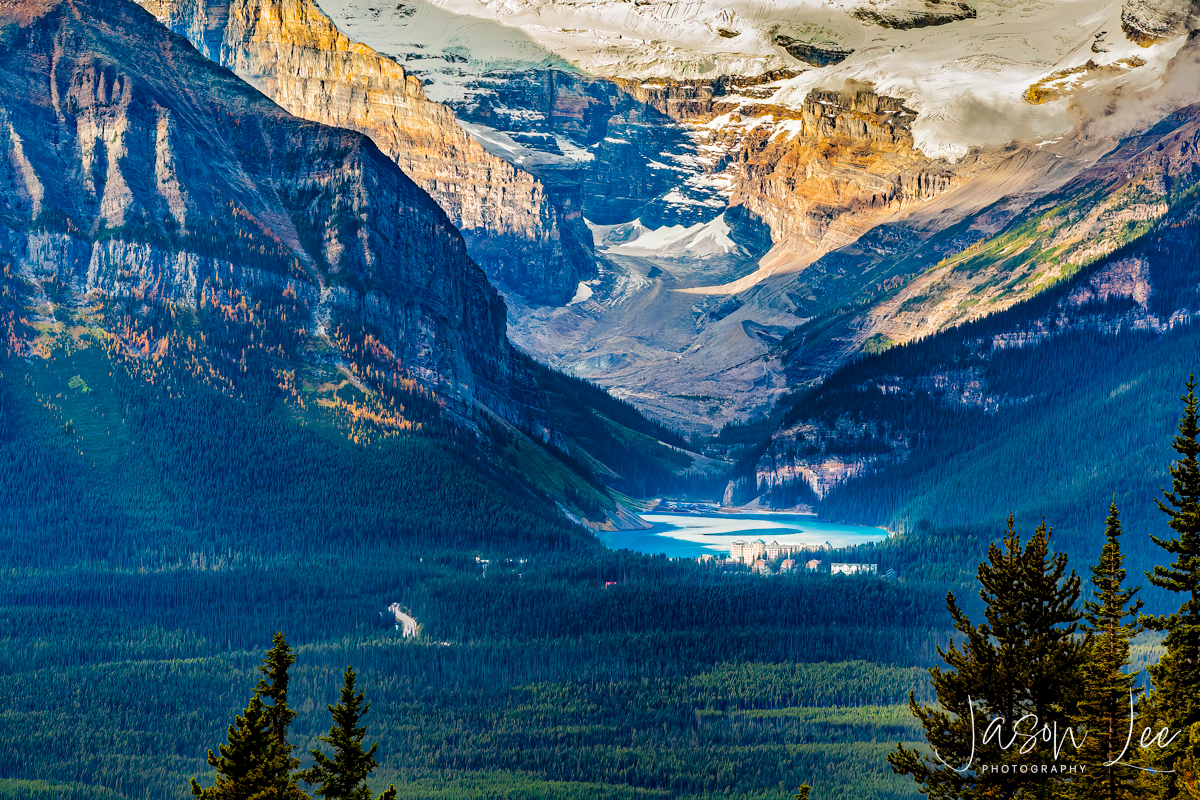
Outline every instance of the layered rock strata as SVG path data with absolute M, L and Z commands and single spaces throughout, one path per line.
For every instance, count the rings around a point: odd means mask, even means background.
M 967 19 L 975 19 L 978 11 L 967 2 L 959 2 L 955 0 L 926 0 L 920 8 L 892 8 L 867 5 L 856 8 L 851 14 L 857 19 L 887 28 L 906 30 L 917 28 L 933 27 Z
M 758 125 L 747 132 L 730 129 L 741 140 L 735 155 L 737 178 L 730 204 L 743 206 L 769 224 L 775 241 L 788 243 L 793 250 L 823 252 L 846 244 L 885 216 L 938 195 L 961 182 L 958 169 L 941 160 L 929 160 L 915 149 L 910 128 L 916 115 L 898 99 L 878 95 L 869 85 L 848 80 L 841 91 L 812 90 L 799 111 L 768 107 L 743 109 L 744 116 L 771 115 L 774 125 Z
M 0 172 L 7 184 L 0 194 L 0 246 L 6 266 L 42 296 L 41 313 L 53 314 L 56 304 L 109 298 L 196 308 L 241 298 L 298 306 L 290 320 L 306 337 L 329 338 L 338 324 L 369 331 L 394 359 L 396 367 L 457 395 L 499 401 L 515 369 L 515 356 L 505 337 L 505 306 L 469 255 L 464 241 L 441 209 L 364 135 L 297 119 L 155 22 L 146 12 L 126 0 L 48 0 L 0 7 L 5 57 L 0 63 Z
M 753 76 L 720 76 L 710 79 L 683 80 L 670 78 L 636 79 L 615 78 L 611 81 L 638 101 L 646 104 L 674 120 L 679 122 L 711 119 L 715 115 L 732 108 L 730 97 L 766 99 L 775 91 L 768 84 L 798 76 L 798 72 L 788 69 L 779 69 Z
M 1167 41 L 1187 33 L 1195 24 L 1197 4 L 1194 0 L 1125 0 L 1121 10 L 1121 27 L 1128 39 L 1144 47 Z
M 579 208 L 568 195 L 557 204 L 540 180 L 482 149 L 456 122 L 451 110 L 426 98 L 419 80 L 393 61 L 344 36 L 312 0 L 138 0 L 162 22 L 194 43 L 205 56 L 226 66 L 291 113 L 312 120 L 365 133 L 440 204 L 466 238 L 471 254 L 490 277 L 534 301 L 556 303 L 570 299 L 580 280 L 594 272 L 591 242 Z

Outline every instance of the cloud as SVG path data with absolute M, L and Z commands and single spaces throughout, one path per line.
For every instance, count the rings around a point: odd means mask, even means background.
M 1131 83 L 1108 92 L 1080 92 L 1073 98 L 1072 107 L 1082 119 L 1081 130 L 1087 136 L 1120 138 L 1152 126 L 1165 116 L 1185 106 L 1200 102 L 1200 31 L 1192 31 L 1186 41 L 1168 63 L 1160 81 L 1141 86 Z
M 970 147 L 997 148 L 1013 142 L 1040 141 L 1063 135 L 1075 125 L 1064 100 L 1032 107 L 1019 98 L 984 96 L 971 92 L 963 92 L 921 115 L 913 126 L 914 143 L 925 155 L 933 157 L 943 156 L 955 160 L 965 154 Z

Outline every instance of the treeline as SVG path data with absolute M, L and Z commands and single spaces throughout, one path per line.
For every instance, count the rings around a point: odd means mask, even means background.
M 545 391 L 551 392 L 561 401 L 569 404 L 580 410 L 593 409 L 620 425 L 631 430 L 656 439 L 677 448 L 686 449 L 689 445 L 680 434 L 664 425 L 646 417 L 632 405 L 611 395 L 604 389 L 586 380 L 553 370 L 527 356 L 522 356 L 522 362 L 534 375 L 539 386 Z
M 278 373 L 279 362 L 251 350 L 287 347 L 268 327 L 220 332 L 241 301 L 208 308 L 194 323 L 184 318 L 116 319 L 126 342 L 153 353 L 165 335 L 189 354 L 188 337 L 227 337 L 196 361 L 121 356 L 85 337 L 59 339 L 53 359 L 4 360 L 1 461 L 7 491 L 0 495 L 0 709 L 0 797 L 186 797 L 188 777 L 215 780 L 203 758 L 245 706 L 264 640 L 283 629 L 298 652 L 289 697 L 298 715 L 289 740 L 306 753 L 330 727 L 324 705 L 337 695 L 348 662 L 375 704 L 369 730 L 381 742 L 374 792 L 395 781 L 399 797 L 560 797 L 773 796 L 808 780 L 824 793 L 861 775 L 887 797 L 909 797 L 911 790 L 884 769 L 881 754 L 897 733 L 895 710 L 946 633 L 937 591 L 865 580 L 727 575 L 686 562 L 611 551 L 556 513 L 550 500 L 505 470 L 505 441 L 492 452 L 436 423 L 439 408 L 395 395 L 407 414 L 429 413 L 421 429 L 355 444 L 333 414 Z M 403 602 L 423 626 L 420 640 L 403 640 L 385 608 Z M 852 719 L 830 706 L 890 707 L 877 725 L 867 709 Z M 808 716 L 748 717 L 741 713 L 809 708 Z M 382 366 L 350 347 L 367 380 Z M 347 381 L 339 396 L 361 404 Z M 486 577 L 475 557 L 491 559 Z
M 1114 492 L 1130 527 L 1161 530 L 1162 523 L 1148 497 L 1165 481 L 1177 383 L 1200 359 L 1200 332 L 1192 320 L 1199 303 L 1198 221 L 1176 208 L 1145 238 L 1074 277 L 1014 307 L 924 339 L 859 358 L 833 373 L 821 386 L 781 401 L 771 432 L 802 424 L 796 435 L 775 437 L 742 459 L 736 471 L 739 501 L 760 494 L 781 505 L 810 502 L 825 519 L 883 525 L 927 549 L 926 541 L 952 544 L 965 533 L 979 546 L 1012 512 L 1020 527 L 1033 527 L 1042 515 L 1055 521 L 1059 545 L 1074 557 L 1088 556 L 1095 529 L 1103 524 L 1105 501 Z M 862 470 L 814 503 L 804 482 L 758 482 L 752 477 L 759 462 L 780 469 L 829 458 L 862 464 Z M 1149 295 L 1077 302 L 1097 272 L 1123 263 L 1133 257 Z M 1146 570 L 1156 555 L 1146 536 L 1129 543 L 1128 555 L 1134 568 Z M 722 439 L 733 443 L 755 433 L 751 428 L 723 432 Z
M 913 777 L 923 793 L 953 799 L 991 797 L 1087 800 L 1140 797 L 1164 800 L 1197 796 L 1200 785 L 1200 601 L 1200 409 L 1194 377 L 1188 381 L 1184 412 L 1171 445 L 1179 458 L 1170 468 L 1171 488 L 1162 490 L 1156 503 L 1168 524 L 1169 534 L 1149 537 L 1165 556 L 1145 578 L 1178 604 L 1174 612 L 1146 616 L 1136 577 L 1129 581 L 1123 550 L 1124 530 L 1116 502 L 1110 505 L 1103 542 L 1086 583 L 1069 566 L 1068 556 L 1051 548 L 1051 532 L 1044 523 L 1024 542 L 1010 516 L 1002 543 L 992 545 L 977 572 L 984 621 L 976 625 L 952 593 L 946 599 L 958 636 L 938 652 L 946 666 L 929 670 L 937 705 L 910 700 L 910 709 L 921 724 L 930 749 L 925 752 L 900 744 L 888 758 L 896 772 Z M 1148 667 L 1150 685 L 1145 692 L 1131 660 L 1132 638 L 1145 630 L 1163 632 L 1161 656 Z
M 1130 332 L 1117 336 L 1094 332 L 1065 333 L 1027 352 L 997 355 L 979 376 L 1009 404 L 994 412 L 962 406 L 920 391 L 898 399 L 859 390 L 854 398 L 842 397 L 866 419 L 878 421 L 886 435 L 907 439 L 904 449 L 830 491 L 817 506 L 824 518 L 879 524 L 904 533 L 915 543 L 929 536 L 950 545 L 965 533 L 980 543 L 983 532 L 999 528 L 1010 511 L 1027 528 L 1043 515 L 1055 521 L 1059 545 L 1076 559 L 1089 554 L 1097 527 L 1102 526 L 1104 501 L 1115 493 L 1129 525 L 1141 530 L 1162 530 L 1163 523 L 1149 497 L 1167 478 L 1173 397 L 1180 374 L 1186 374 L 1200 354 L 1200 329 L 1182 326 L 1164 335 Z M 1146 537 L 1129 542 L 1130 563 L 1139 571 L 1148 569 L 1157 554 Z M 1058 376 L 1053 382 L 1041 379 L 1050 373 Z
M 652 741 L 679 729 L 709 746 L 732 747 L 740 756 L 736 773 L 694 767 L 686 777 L 676 774 L 669 781 L 670 792 L 727 792 L 749 776 L 786 768 L 798 754 L 771 744 L 781 728 L 799 743 L 818 741 L 843 760 L 863 769 L 862 754 L 836 745 L 847 740 L 847 729 L 856 728 L 856 739 L 876 740 L 891 733 L 910 733 L 911 727 L 895 707 L 862 706 L 840 710 L 802 708 L 778 713 L 731 710 L 747 704 L 776 704 L 799 699 L 770 693 L 780 680 L 781 668 L 760 670 L 742 676 L 738 668 L 727 668 L 694 682 L 692 688 L 716 688 L 715 696 L 697 693 L 693 700 L 709 705 L 705 710 L 680 705 L 673 713 L 646 720 L 643 712 L 662 700 L 663 686 L 620 687 L 625 718 L 597 720 L 594 709 L 613 704 L 613 687 L 595 686 L 572 690 L 565 687 L 520 687 L 525 700 L 524 721 L 502 718 L 490 731 L 494 738 L 520 737 L 518 769 L 545 769 L 544 756 L 539 753 L 551 740 L 564 749 L 553 770 L 567 781 L 578 781 L 580 773 L 604 776 L 604 782 L 636 787 L 669 783 L 636 755 L 638 727 L 649 722 Z M 244 712 L 229 726 L 226 742 L 208 753 L 207 763 L 216 775 L 208 788 L 192 777 L 191 793 L 201 799 L 265 795 L 302 800 L 306 795 L 299 784 L 316 785 L 314 795 L 331 800 L 371 800 L 366 780 L 378 765 L 379 743 L 365 745 L 367 729 L 361 724 L 371 706 L 356 688 L 357 673 L 349 665 L 344 671 L 339 704 L 327 706 L 334 722 L 328 734 L 316 739 L 328 747 L 311 749 L 312 765 L 300 770 L 299 747 L 289 740 L 290 727 L 298 715 L 289 704 L 290 670 L 298 658 L 279 632 L 257 671 L 262 675 Z M 875 688 L 893 694 L 896 686 L 886 686 L 900 677 L 853 662 L 836 675 L 842 684 L 864 677 L 875 678 Z M 615 728 L 616 739 L 631 738 L 630 747 L 612 750 L 583 747 L 586 729 L 599 724 Z M 795 665 L 789 665 L 787 677 L 808 677 Z M 395 800 L 398 792 L 393 784 L 379 800 Z M 725 690 L 732 684 L 742 691 L 730 696 Z M 861 704 L 869 691 L 854 693 Z M 470 767 L 472 751 L 461 754 Z M 531 741 L 529 723 L 537 726 Z M 746 730 L 738 732 L 735 717 Z M 807 795 L 807 783 L 799 791 Z
M 583 669 L 571 680 L 492 687 L 460 676 L 454 684 L 430 686 L 427 676 L 439 674 L 436 663 L 415 674 L 397 671 L 391 656 L 399 649 L 448 650 L 462 647 L 379 638 L 300 646 L 288 693 L 298 715 L 289 740 L 302 751 L 320 746 L 313 740 L 330 726 L 323 706 L 338 695 L 344 663 L 353 663 L 372 704 L 367 743 L 380 741 L 376 792 L 395 782 L 402 796 L 428 797 L 463 783 L 488 787 L 454 796 L 485 797 L 531 781 L 526 797 L 561 797 L 560 791 L 596 791 L 631 797 L 641 792 L 674 792 L 686 796 L 765 796 L 777 792 L 780 780 L 792 785 L 815 777 L 848 798 L 856 786 L 855 771 L 878 775 L 897 797 L 911 793 L 900 780 L 887 778 L 883 755 L 897 737 L 910 742 L 918 733 L 900 704 L 909 688 L 921 691 L 922 671 L 869 664 L 723 664 L 683 680 L 590 680 Z M 6 677 L 3 700 L 10 713 L 0 720 L 0 740 L 21 745 L 0 755 L 0 766 L 16 778 L 109 787 L 125 796 L 185 796 L 188 777 L 213 781 L 202 756 L 224 738 L 227 724 L 245 707 L 247 688 L 255 684 L 259 650 L 210 657 L 113 662 Z M 21 734 L 36 719 L 36 735 Z
M 443 428 L 381 438 L 373 447 L 354 443 L 338 428 L 337 417 L 298 419 L 292 405 L 244 400 L 226 393 L 279 381 L 268 363 L 229 366 L 232 388 L 212 385 L 222 376 L 219 358 L 201 363 L 166 358 L 159 365 L 128 362 L 86 342 L 58 350 L 52 360 L 3 364 L 0 463 L 7 489 L 0 498 L 0 527 L 8 532 L 0 546 L 12 563 L 61 567 L 100 559 L 110 563 L 167 565 L 201 556 L 217 562 L 221 553 L 235 553 L 240 565 L 249 566 L 283 547 L 297 559 L 335 543 L 348 549 L 401 540 L 430 548 L 493 547 L 518 540 L 533 551 L 600 547 L 596 542 L 563 519 L 543 496 L 506 476 L 470 441 Z M 187 352 L 187 337 L 203 333 L 171 331 Z M 407 414 L 421 405 L 410 398 L 402 400 Z
M 523 363 L 533 376 L 542 396 L 547 415 L 555 430 L 584 451 L 586 457 L 576 457 L 565 441 L 559 445 L 552 441 L 548 444 L 579 472 L 592 477 L 594 481 L 635 497 L 668 496 L 719 500 L 727 480 L 726 470 L 694 469 L 690 444 L 677 432 L 647 418 L 632 405 L 616 398 L 603 389 L 585 380 L 554 371 L 524 355 Z M 587 463 L 593 458 L 613 473 L 594 470 Z

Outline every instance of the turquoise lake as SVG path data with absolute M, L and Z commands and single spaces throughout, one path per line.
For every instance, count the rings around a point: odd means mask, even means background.
M 814 516 L 793 514 L 662 514 L 648 513 L 640 516 L 654 527 L 646 530 L 607 532 L 598 534 L 602 542 L 611 549 L 627 549 L 639 552 L 679 557 L 697 557 L 706 553 L 715 554 L 729 551 L 731 543 L 739 539 L 746 540 L 762 539 L 767 542 L 777 541 L 783 544 L 830 544 L 836 548 L 882 540 L 889 534 L 881 528 L 824 522 Z

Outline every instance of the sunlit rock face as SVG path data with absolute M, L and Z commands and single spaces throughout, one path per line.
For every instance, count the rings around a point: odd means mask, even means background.
M 483 150 L 456 122 L 451 110 L 426 98 L 420 81 L 390 59 L 344 36 L 311 0 L 141 0 L 141 4 L 161 21 L 193 42 L 204 55 L 234 71 L 284 108 L 297 116 L 365 133 L 439 203 L 466 238 L 471 254 L 492 279 L 535 301 L 564 302 L 594 270 L 591 244 L 579 208 L 569 202 L 555 203 L 540 180 Z
M 0 66 L 0 171 L 9 178 L 0 198 L 0 245 L 6 273 L 19 276 L 39 314 L 53 316 L 58 305 L 115 302 L 183 308 L 238 306 L 246 313 L 286 304 L 296 336 L 327 341 L 338 327 L 370 332 L 402 370 L 459 396 L 500 397 L 512 371 L 514 355 L 505 337 L 504 306 L 442 210 L 368 139 L 358 133 L 297 119 L 200 54 L 135 5 L 97 0 L 75 0 L 0 7 L 3 46 L 8 56 Z
M 1129 39 L 1145 47 L 1171 40 L 1186 33 L 1195 26 L 1197 9 L 1197 4 L 1191 0 L 1125 0 L 1121 10 L 1121 27 Z
M 797 249 L 823 252 L 848 243 L 886 215 L 927 200 L 960 183 L 959 173 L 969 174 L 974 164 L 952 165 L 941 159 L 928 159 L 914 148 L 911 127 L 916 115 L 901 100 L 877 94 L 870 85 L 848 81 L 840 91 L 812 90 L 799 112 L 781 114 L 778 125 L 757 127 L 744 138 L 737 156 L 740 174 L 731 202 L 746 207 L 770 224 L 775 240 L 789 242 Z

